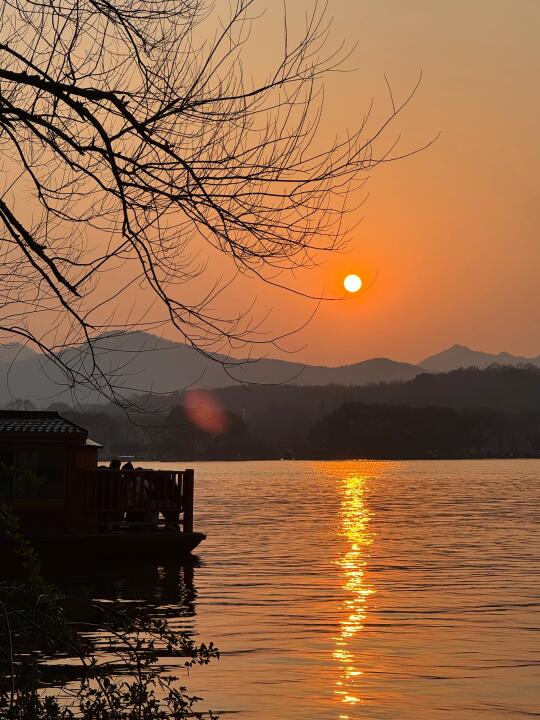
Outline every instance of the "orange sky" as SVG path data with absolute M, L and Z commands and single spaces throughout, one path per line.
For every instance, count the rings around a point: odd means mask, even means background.
M 319 140 L 322 144 L 357 128 L 372 99 L 375 103 L 372 130 L 391 108 L 384 75 L 389 78 L 396 100 L 409 94 L 422 70 L 423 80 L 413 101 L 384 136 L 386 147 L 400 134 L 399 152 L 419 147 L 441 133 L 432 147 L 410 158 L 375 169 L 365 191 L 370 194 L 356 219 L 364 218 L 353 234 L 348 255 L 320 257 L 321 267 L 280 278 L 281 282 L 314 296 L 342 294 L 343 276 L 354 271 L 364 278 L 364 290 L 349 301 L 323 302 L 311 322 L 283 345 L 294 354 L 288 356 L 271 347 L 255 349 L 255 353 L 335 366 L 381 355 L 414 362 L 457 342 L 490 352 L 506 351 L 526 355 L 540 354 L 538 284 L 540 249 L 538 241 L 540 170 L 540 94 L 538 90 L 540 7 L 539 0 L 438 0 L 328 0 L 328 12 L 334 19 L 331 39 L 357 45 L 349 64 L 358 71 L 331 75 L 325 85 L 326 110 Z M 268 316 L 263 327 L 270 336 L 289 332 L 302 325 L 315 310 L 314 302 L 244 279 L 219 298 L 219 313 L 228 317 L 256 301 L 255 320 Z M 268 74 L 283 48 L 282 1 L 257 0 L 256 9 L 267 10 L 256 22 L 243 66 L 257 78 Z M 154 320 L 153 310 L 147 314 L 147 299 L 138 288 L 125 296 L 111 317 Z M 206 270 L 191 292 L 201 293 L 230 268 L 214 253 Z M 312 0 L 288 0 L 290 37 L 299 30 L 303 9 L 312 5 Z M 179 340 L 170 329 L 163 327 L 159 332 Z M 230 7 L 226 0 L 218 0 L 218 10 Z M 104 280 L 110 291 L 117 280 Z
M 429 0 L 330 0 L 329 11 L 334 17 L 334 36 L 358 43 L 354 56 L 357 73 L 331 76 L 326 84 L 326 133 L 353 128 L 373 97 L 380 117 L 387 111 L 389 102 L 383 74 L 387 73 L 396 96 L 407 94 L 422 69 L 423 81 L 414 101 L 388 135 L 389 142 L 400 132 L 403 150 L 414 148 L 441 132 L 435 145 L 417 156 L 377 169 L 369 183 L 367 200 L 348 255 L 327 258 L 324 267 L 297 275 L 292 284 L 314 294 L 339 292 L 342 277 L 352 270 L 372 281 L 371 288 L 350 302 L 324 303 L 308 327 L 287 344 L 289 348 L 301 348 L 293 358 L 313 362 L 339 364 L 384 355 L 413 362 L 456 342 L 493 352 L 503 350 L 520 354 L 540 354 L 538 278 L 540 270 L 540 246 L 538 241 L 540 153 L 538 138 L 540 96 L 538 92 L 540 7 L 538 0 L 455 0 L 446 3 Z M 275 307 L 268 326 L 276 330 L 289 329 L 309 315 L 312 306 L 298 298 L 250 287 L 246 294 L 257 294 L 259 313 Z M 266 30 L 256 41 L 268 43 L 269 55 L 277 39 L 268 30 L 276 20 L 271 11 L 259 23 Z M 299 14 L 303 0 L 298 0 L 293 12 Z

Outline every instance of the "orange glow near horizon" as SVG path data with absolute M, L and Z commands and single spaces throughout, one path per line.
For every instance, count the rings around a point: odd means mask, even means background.
M 308 154 L 316 162 L 333 142 L 343 142 L 364 125 L 366 169 L 348 189 L 320 198 L 306 217 L 306 232 L 319 226 L 318 209 L 349 207 L 340 224 L 348 239 L 339 253 L 316 253 L 317 246 L 327 246 L 329 238 L 309 238 L 314 250 L 298 256 L 306 266 L 280 270 L 271 260 L 252 273 L 240 272 L 235 253 L 224 254 L 221 244 L 204 231 L 189 251 L 180 242 L 181 265 L 191 269 L 182 283 L 171 275 L 166 286 L 183 308 L 213 297 L 202 314 L 234 331 L 234 343 L 194 329 L 193 334 L 207 350 L 240 359 L 274 358 L 306 364 L 338 366 L 381 357 L 416 363 L 457 343 L 487 352 L 534 357 L 540 354 L 538 286 L 540 267 L 538 180 L 540 145 L 537 140 L 540 96 L 532 92 L 540 59 L 540 2 L 510 3 L 506 0 L 445 3 L 341 0 L 329 10 L 328 57 L 344 43 L 352 54 L 343 67 L 354 72 L 330 72 L 323 87 L 316 80 L 314 112 L 305 116 L 306 127 L 313 127 L 313 145 Z M 100 331 L 122 331 L 126 318 L 130 329 L 148 330 L 173 341 L 186 339 L 169 318 L 170 308 L 159 303 L 130 260 L 121 257 L 92 291 L 97 306 L 86 321 Z M 265 82 L 282 62 L 283 2 L 266 2 L 246 37 L 244 67 L 250 67 L 250 83 Z M 56 314 L 45 311 L 48 302 L 24 321 L 44 340 L 57 348 L 64 330 L 56 325 Z M 314 0 L 290 0 L 287 4 L 287 35 L 300 39 Z M 96 259 L 111 240 L 102 221 L 83 232 Z M 357 272 L 363 284 L 359 292 L 349 296 L 343 285 L 345 276 Z M 37 219 L 35 202 L 21 203 L 22 220 L 32 228 Z M 422 81 L 407 106 L 387 125 L 394 101 L 399 106 L 414 89 L 422 69 Z M 17 177 L 18 156 L 6 157 L 5 177 Z M 82 330 L 78 339 L 68 323 L 69 345 L 85 339 Z M 367 140 L 386 126 L 373 148 Z M 244 328 L 255 344 L 243 344 Z M 217 16 L 226 18 L 226 3 L 222 3 Z M 285 116 L 276 108 L 278 125 Z M 271 282 L 260 282 L 261 271 Z M 275 228 L 260 230 L 273 236 Z M 239 127 L 238 144 L 245 137 Z
M 363 476 L 351 475 L 341 481 L 342 505 L 340 535 L 346 538 L 349 547 L 337 562 L 343 572 L 343 589 L 347 596 L 343 604 L 345 616 L 340 625 L 340 632 L 335 638 L 335 647 L 333 654 L 339 665 L 339 677 L 336 683 L 335 693 L 341 703 L 348 706 L 354 706 L 361 703 L 362 699 L 358 690 L 358 679 L 362 674 L 356 663 L 356 654 L 352 645 L 358 634 L 363 630 L 368 608 L 368 599 L 375 591 L 366 576 L 367 563 L 366 550 L 373 541 L 373 536 L 368 527 L 372 514 L 367 507 L 365 500 L 365 489 L 367 478 Z M 339 718 L 348 719 L 348 714 L 342 714 Z
M 327 80 L 319 146 L 347 128 L 355 128 L 374 100 L 366 135 L 386 116 L 390 101 L 384 75 L 388 77 L 394 98 L 405 99 L 423 70 L 421 84 L 411 102 L 385 132 L 381 147 L 389 150 L 399 138 L 395 156 L 416 150 L 437 137 L 435 144 L 411 157 L 370 169 L 368 183 L 350 196 L 357 209 L 345 223 L 353 228 L 347 253 L 318 258 L 313 270 L 283 281 L 309 295 L 342 296 L 344 276 L 354 271 L 360 257 L 363 289 L 347 302 L 322 303 L 316 315 L 279 357 L 290 360 L 289 350 L 299 348 L 295 361 L 336 365 L 382 356 L 415 363 L 458 342 L 481 350 L 535 356 L 540 352 L 537 329 L 540 318 L 540 306 L 537 302 L 540 253 L 537 238 L 540 208 L 536 198 L 540 146 L 537 141 L 538 93 L 531 93 L 540 60 L 538 33 L 540 2 L 479 1 L 475 3 L 373 2 L 343 0 L 332 4 L 332 37 L 356 47 L 350 62 L 359 71 L 334 74 Z M 309 311 L 299 296 L 280 297 L 261 291 L 256 297 L 285 324 L 301 326 Z M 274 22 L 273 33 L 261 22 L 254 61 L 262 70 L 271 51 L 278 55 L 282 3 L 266 3 L 268 22 Z M 301 28 L 308 0 L 288 1 L 289 27 Z M 509 151 L 500 155 L 501 137 Z

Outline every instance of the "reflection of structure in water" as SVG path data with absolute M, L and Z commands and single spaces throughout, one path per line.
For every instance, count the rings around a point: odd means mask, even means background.
M 372 514 L 367 507 L 365 500 L 366 476 L 350 476 L 341 482 L 341 493 L 342 497 L 340 534 L 347 539 L 349 547 L 338 562 L 343 571 L 344 582 L 343 587 L 346 597 L 343 605 L 346 616 L 340 623 L 340 633 L 334 638 L 336 646 L 332 656 L 338 661 L 340 670 L 335 692 L 340 702 L 347 706 L 354 706 L 362 702 L 359 691 L 358 679 L 362 674 L 356 663 L 356 654 L 353 643 L 358 634 L 363 629 L 366 616 L 368 599 L 375 591 L 366 577 L 367 560 L 365 551 L 373 541 L 373 535 L 369 532 L 368 527 Z M 349 715 L 345 712 L 339 716 L 342 720 L 348 720 Z
M 190 633 L 193 629 L 197 594 L 194 582 L 195 569 L 198 564 L 197 558 L 191 558 L 192 562 L 184 564 L 178 563 L 157 564 L 134 562 L 119 570 L 113 567 L 105 568 L 97 564 L 74 568 L 72 573 L 66 573 L 66 567 L 44 565 L 43 570 L 46 577 L 64 592 L 66 599 L 65 606 L 68 616 L 85 634 L 85 640 L 90 652 L 98 658 L 99 664 L 106 663 L 111 671 L 122 675 L 129 669 L 121 660 L 119 652 L 123 646 L 123 640 L 103 628 L 103 610 L 114 618 L 117 612 L 126 612 L 133 617 L 145 616 L 152 620 L 166 620 L 171 629 Z M 43 667 L 45 684 L 55 687 L 64 685 L 66 681 L 80 680 L 86 671 L 77 658 L 66 658 L 62 651 L 61 657 L 53 655 L 45 659 L 53 662 Z M 168 665 L 169 653 L 164 645 L 155 647 L 165 669 Z
M 45 565 L 44 570 L 47 577 L 57 585 L 70 597 L 80 596 L 82 587 L 85 596 L 98 600 L 132 604 L 146 608 L 153 617 L 189 618 L 195 616 L 195 602 L 197 594 L 194 582 L 195 569 L 198 564 L 197 558 L 192 557 L 189 562 L 169 562 L 165 564 L 134 562 L 123 566 L 121 570 L 114 567 L 104 567 L 98 564 L 87 564 L 66 576 L 65 568 L 50 569 Z

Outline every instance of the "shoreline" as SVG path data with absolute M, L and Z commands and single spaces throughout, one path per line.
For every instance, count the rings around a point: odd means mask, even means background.
M 132 456 L 132 463 L 150 463 L 154 462 L 165 463 L 177 463 L 185 467 L 188 463 L 215 462 L 219 463 L 238 462 L 340 462 L 363 461 L 395 462 L 440 461 L 469 461 L 504 460 L 540 460 L 540 454 L 536 455 L 494 455 L 472 456 L 440 456 L 436 457 L 416 456 L 412 457 L 392 456 L 378 456 L 360 457 L 342 456 L 338 457 L 302 456 L 291 458 L 270 457 L 260 458 L 241 457 L 233 458 L 228 457 L 224 458 L 159 458 L 155 457 L 147 458 Z M 104 459 L 100 459 L 98 463 L 108 463 L 117 456 L 112 456 Z

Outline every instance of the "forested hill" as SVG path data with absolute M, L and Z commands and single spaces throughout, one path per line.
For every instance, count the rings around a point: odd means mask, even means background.
M 358 400 L 369 403 L 383 403 L 405 405 L 413 407 L 439 406 L 460 409 L 488 408 L 508 412 L 520 412 L 540 409 L 540 369 L 532 366 L 518 367 L 494 365 L 482 370 L 477 368 L 459 369 L 447 373 L 433 374 L 421 374 L 409 382 L 385 384 L 360 388 Z
M 484 370 L 473 368 L 457 370 L 442 374 L 422 374 L 407 382 L 383 383 L 364 386 L 348 386 L 330 385 L 322 387 L 258 386 L 239 387 L 234 386 L 214 391 L 226 407 L 236 412 L 242 412 L 248 417 L 263 414 L 271 421 L 277 412 L 289 410 L 311 416 L 324 414 L 347 402 L 362 402 L 368 404 L 383 404 L 422 407 L 432 406 L 459 409 L 472 409 L 485 408 L 510 413 L 540 410 L 540 370 L 532 367 L 515 368 L 510 366 L 493 366 Z
M 395 405 L 368 405 L 361 403 L 347 403 L 326 416 L 312 427 L 305 445 L 305 454 L 325 459 L 360 458 L 405 459 L 510 457 L 540 457 L 540 412 L 518 413 L 511 414 L 490 410 L 455 409 L 436 407 L 415 408 Z
M 489 409 L 502 413 L 523 413 L 540 411 L 540 370 L 533 368 L 516 368 L 509 366 L 494 366 L 484 370 L 472 368 L 441 374 L 422 374 L 408 382 L 346 387 L 342 386 L 308 387 L 232 387 L 216 390 L 215 394 L 229 410 L 243 417 L 254 434 L 277 446 L 301 442 L 306 436 L 307 430 L 326 415 L 347 403 L 359 402 L 370 405 L 386 405 L 407 406 L 412 408 L 437 407 L 459 410 Z M 182 403 L 180 397 L 174 401 Z
M 135 427 L 116 409 L 88 408 L 86 413 L 74 413 L 63 405 L 56 408 L 90 430 L 91 436 L 106 446 L 108 454 L 143 454 L 147 456 L 191 459 L 209 457 L 213 458 L 276 457 L 289 450 L 298 457 L 367 456 L 389 457 L 406 456 L 405 449 L 414 457 L 463 456 L 490 454 L 535 454 L 540 446 L 540 370 L 532 368 L 492 367 L 485 370 L 470 369 L 435 375 L 421 375 L 409 382 L 374 385 L 365 387 L 332 385 L 320 387 L 264 386 L 235 386 L 211 391 L 213 400 L 230 414 L 227 434 L 213 438 L 193 429 L 183 411 L 188 398 L 183 394 L 169 396 L 164 404 L 162 397 L 141 400 L 153 413 L 137 417 L 138 424 L 155 426 L 153 430 Z

